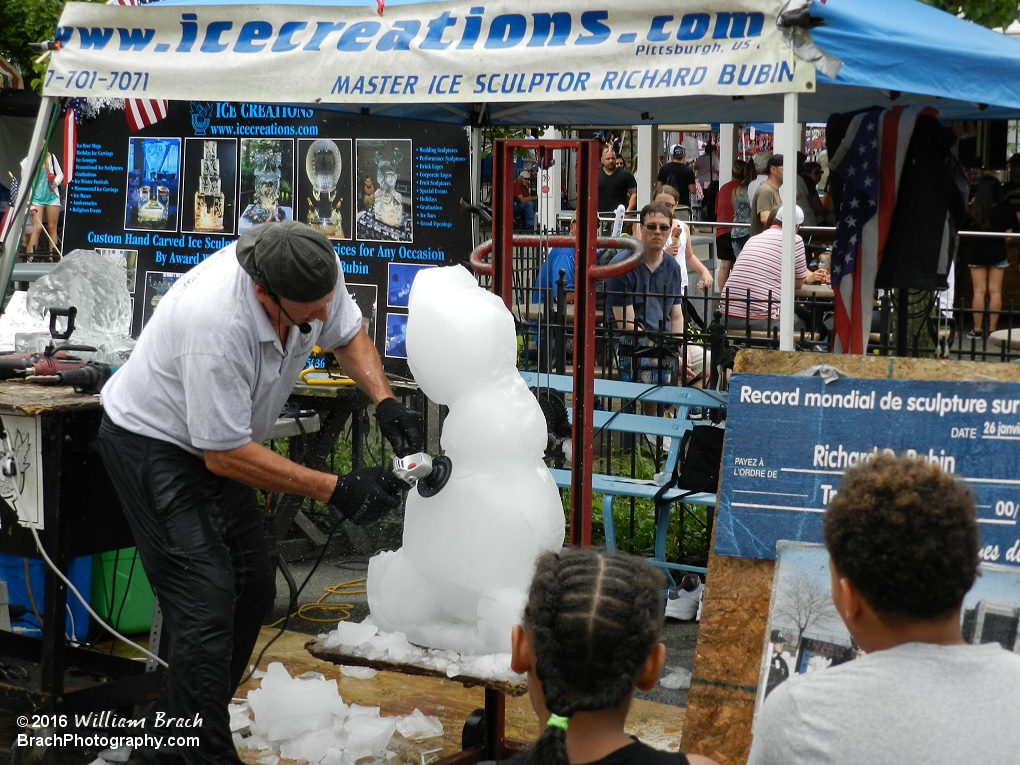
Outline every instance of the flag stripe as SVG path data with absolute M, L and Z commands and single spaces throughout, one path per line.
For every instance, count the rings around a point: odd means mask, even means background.
M 64 146 L 63 166 L 64 168 L 64 180 L 65 184 L 70 184 L 74 176 L 77 141 L 77 124 L 74 109 L 70 106 L 68 106 L 65 117 Z
M 165 118 L 168 112 L 168 102 L 164 100 L 147 100 L 136 99 L 125 101 L 125 111 L 131 132 L 135 132 L 158 122 Z

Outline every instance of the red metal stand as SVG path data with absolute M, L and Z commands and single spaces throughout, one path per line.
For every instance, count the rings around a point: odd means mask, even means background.
M 471 254 L 471 266 L 479 274 L 493 276 L 493 292 L 500 295 L 509 309 L 513 307 L 513 245 L 529 246 L 574 247 L 576 252 L 573 374 L 574 378 L 573 459 L 571 467 L 571 510 L 570 537 L 572 547 L 588 547 L 591 543 L 592 476 L 594 459 L 593 436 L 596 282 L 626 273 L 643 261 L 644 253 L 640 240 L 633 238 L 608 239 L 598 237 L 598 164 L 600 145 L 597 140 L 514 140 L 496 139 L 493 167 L 493 239 L 482 244 Z M 537 152 L 540 164 L 547 162 L 554 150 L 577 150 L 578 233 L 576 237 L 568 236 L 543 237 L 513 234 L 513 199 L 509 185 L 514 176 L 514 150 L 519 148 Z M 633 254 L 618 264 L 596 266 L 596 251 L 600 248 L 631 249 Z M 491 252 L 492 264 L 481 260 Z

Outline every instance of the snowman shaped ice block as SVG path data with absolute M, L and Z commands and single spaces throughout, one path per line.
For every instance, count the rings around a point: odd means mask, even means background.
M 413 643 L 465 653 L 509 652 L 511 627 L 519 621 L 539 552 L 562 548 L 565 520 L 557 488 L 542 458 L 547 436 L 544 415 L 516 369 L 516 334 L 512 317 L 498 297 L 479 287 L 466 269 L 458 267 L 424 269 L 417 274 L 410 295 L 406 339 L 408 362 L 416 381 L 431 401 L 449 406 L 441 443 L 453 466 L 449 480 L 435 496 L 422 497 L 417 490 L 408 493 L 402 548 L 379 554 L 369 563 L 367 591 L 372 618 L 382 631 L 403 631 Z

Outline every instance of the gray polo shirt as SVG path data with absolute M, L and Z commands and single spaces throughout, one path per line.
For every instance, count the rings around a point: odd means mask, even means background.
M 100 397 L 107 415 L 117 425 L 133 433 L 167 441 L 201 457 L 203 450 L 225 451 L 265 440 L 315 345 L 329 350 L 349 343 L 362 327 L 361 311 L 346 290 L 342 270 L 326 321 L 311 321 L 312 331 L 305 336 L 292 326 L 284 349 L 268 316 L 255 295 L 251 278 L 239 267 L 233 243 L 182 276 L 165 295 L 141 335 L 129 361 L 109 380 Z

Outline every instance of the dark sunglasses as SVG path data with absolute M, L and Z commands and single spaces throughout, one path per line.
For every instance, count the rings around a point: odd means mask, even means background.
M 667 232 L 671 230 L 672 226 L 668 224 L 642 224 L 645 229 L 652 232 L 656 231 L 663 232 Z

